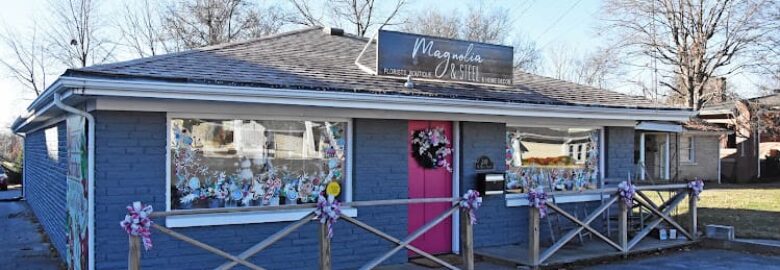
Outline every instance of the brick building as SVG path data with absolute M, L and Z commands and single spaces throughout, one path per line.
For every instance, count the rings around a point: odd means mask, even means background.
M 370 42 L 363 57 L 354 63 L 368 41 L 333 29 L 312 28 L 254 40 L 117 63 L 69 70 L 29 106 L 29 114 L 18 119 L 12 129 L 25 136 L 25 195 L 61 257 L 76 269 L 118 269 L 127 267 L 127 237 L 118 225 L 133 200 L 151 204 L 157 212 L 204 208 L 239 207 L 312 203 L 329 182 L 341 184 L 341 202 L 455 196 L 477 186 L 477 160 L 492 160 L 488 171 L 506 173 L 506 194 L 486 196 L 474 234 L 477 247 L 524 243 L 528 237 L 525 191 L 540 186 L 567 196 L 570 206 L 587 205 L 599 197 L 577 195 L 577 191 L 597 188 L 636 174 L 638 134 L 661 134 L 673 132 L 650 125 L 657 122 L 672 123 L 686 121 L 692 112 L 670 107 L 658 107 L 650 100 L 522 72 L 510 73 L 509 85 L 487 84 L 370 74 L 365 68 L 376 63 L 377 46 Z M 162 218 L 154 221 L 235 255 L 307 214 L 303 210 L 267 213 L 240 213 Z M 269 269 L 317 268 L 317 225 L 313 222 L 249 259 Z M 143 253 L 143 268 L 202 269 L 222 264 L 224 259 L 161 234 L 154 234 L 154 248 Z M 334 227 L 333 266 L 338 269 L 353 269 L 394 246 L 343 221 Z M 400 239 L 436 214 L 422 208 L 401 205 L 344 209 L 350 215 Z M 426 166 L 413 151 L 410 136 L 422 131 L 437 132 L 447 139 L 452 152 L 438 157 L 433 166 Z M 450 220 L 424 236 L 423 247 L 433 253 L 457 252 L 458 220 Z M 399 251 L 385 263 L 406 262 L 410 255 Z M 536 177 L 531 184 L 522 176 Z M 553 172 L 559 177 L 543 180 Z

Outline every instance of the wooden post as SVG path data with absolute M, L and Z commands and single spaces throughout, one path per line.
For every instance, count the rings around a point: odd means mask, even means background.
M 474 262 L 473 239 L 473 226 L 470 221 L 470 217 L 468 209 L 463 209 L 460 214 L 460 237 L 461 243 L 460 249 L 462 257 L 463 263 L 463 269 L 472 270 L 474 269 Z
M 619 245 L 621 246 L 624 259 L 628 254 L 628 213 L 629 209 L 622 199 L 618 201 L 619 208 L 618 219 L 618 223 L 619 233 L 618 231 Z
M 530 263 L 533 269 L 538 269 L 540 263 L 539 259 L 540 251 L 539 237 L 540 233 L 540 218 L 539 209 L 535 207 L 531 206 L 529 209 L 529 255 L 528 255 Z
M 331 242 L 328 236 L 328 227 L 327 223 L 320 223 L 320 262 L 319 269 L 324 270 L 331 270 Z
M 128 264 L 128 270 L 140 270 L 140 258 L 141 254 L 140 245 L 140 238 L 137 236 L 129 236 L 129 241 Z
M 697 199 L 693 194 L 689 194 L 689 212 L 691 221 L 690 224 L 690 233 L 693 238 L 689 240 L 695 241 L 698 236 L 698 222 L 697 217 L 698 219 L 697 212 Z

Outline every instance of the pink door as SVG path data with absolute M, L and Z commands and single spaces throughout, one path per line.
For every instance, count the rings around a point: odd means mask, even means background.
M 443 167 L 437 168 L 423 168 L 411 154 L 411 134 L 419 130 L 439 127 L 443 128 L 447 138 L 452 142 L 452 122 L 440 121 L 409 121 L 409 147 L 408 169 L 409 175 L 408 192 L 410 198 L 439 198 L 452 196 L 452 173 Z M 412 245 L 432 254 L 451 253 L 452 219 L 448 218 L 412 242 Z M 447 203 L 430 203 L 426 204 L 413 204 L 408 206 L 408 232 L 411 233 L 444 212 L 451 206 Z M 449 164 L 452 164 L 452 155 L 447 157 Z M 408 255 L 412 256 L 416 254 L 410 251 Z

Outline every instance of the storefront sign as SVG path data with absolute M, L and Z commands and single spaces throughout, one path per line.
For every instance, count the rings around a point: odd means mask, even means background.
M 80 116 L 72 116 L 67 119 L 67 153 L 68 161 L 67 184 L 66 202 L 67 250 L 67 263 L 69 269 L 88 269 L 89 265 L 88 254 L 89 254 L 88 221 L 89 214 L 88 201 L 87 160 L 85 118 Z
M 377 56 L 377 71 L 379 75 L 385 75 L 406 77 L 410 75 L 416 78 L 437 79 L 444 80 L 503 85 L 511 85 L 513 70 L 513 47 L 427 36 L 383 30 L 379 32 Z

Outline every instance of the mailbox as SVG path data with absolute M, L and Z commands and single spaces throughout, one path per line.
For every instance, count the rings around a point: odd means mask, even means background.
M 479 173 L 477 181 L 477 188 L 481 195 L 499 195 L 504 194 L 505 182 L 505 176 L 503 172 L 490 172 L 488 173 Z

